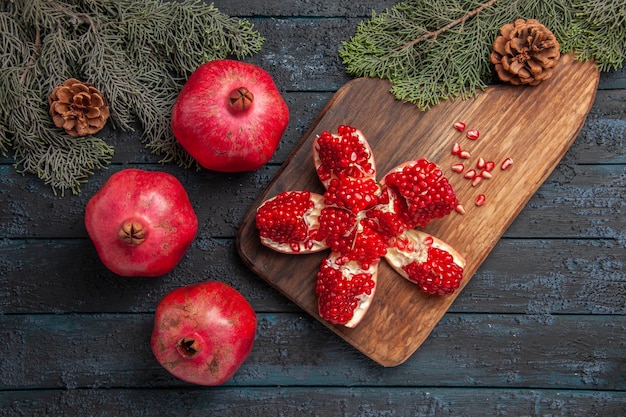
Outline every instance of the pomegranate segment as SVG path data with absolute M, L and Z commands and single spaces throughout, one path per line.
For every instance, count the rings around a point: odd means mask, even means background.
M 407 230 L 404 234 L 397 237 L 388 249 L 385 258 L 391 267 L 400 275 L 412 282 L 416 283 L 425 293 L 443 295 L 452 293 L 458 288 L 463 277 L 463 270 L 466 264 L 465 260 L 457 251 L 441 240 L 421 231 L 415 230 Z
M 257 209 L 256 218 L 256 223 L 259 230 L 262 243 L 267 246 L 279 252 L 284 253 L 306 254 L 320 251 L 328 247 L 323 240 L 318 240 L 319 218 L 323 204 L 323 196 L 307 191 L 289 191 L 281 193 L 265 202 Z
M 415 161 L 408 162 L 393 169 L 384 177 L 381 183 L 390 190 L 391 197 L 394 201 L 394 209 L 404 221 L 406 229 L 412 229 L 418 226 L 423 228 L 432 220 L 446 216 L 453 211 L 458 204 L 456 194 L 441 170 L 436 164 L 422 158 Z
M 378 259 L 365 267 L 356 261 L 348 261 L 340 254 L 334 252 L 324 260 L 317 275 L 315 291 L 318 297 L 318 310 L 321 317 L 332 324 L 337 324 L 352 328 L 358 324 L 368 310 L 375 292 L 378 268 Z
M 374 178 L 376 173 L 375 164 L 372 151 L 362 132 L 350 126 L 340 125 L 336 134 L 325 131 L 315 138 L 313 144 L 313 157 L 316 171 L 321 181 L 327 189 L 332 178 L 336 178 L 340 173 L 344 176 L 355 178 L 362 178 L 367 177 Z

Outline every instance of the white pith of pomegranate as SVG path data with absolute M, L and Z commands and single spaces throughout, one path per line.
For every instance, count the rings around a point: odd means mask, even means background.
M 410 161 L 391 170 L 378 185 L 377 180 L 373 153 L 364 135 L 354 127 L 341 125 L 336 134 L 324 132 L 314 139 L 313 158 L 317 174 L 326 188 L 321 205 L 317 196 L 313 204 L 309 191 L 288 191 L 281 193 L 293 200 L 304 195 L 303 204 L 293 204 L 294 209 L 283 203 L 277 205 L 274 198 L 265 201 L 257 211 L 256 219 L 262 244 L 284 253 L 306 253 L 307 248 L 323 249 L 330 248 L 331 253 L 323 262 L 317 275 L 316 291 L 320 316 L 331 323 L 352 327 L 358 324 L 370 305 L 375 291 L 378 266 L 381 257 L 388 258 L 390 250 L 398 251 L 399 245 L 408 239 L 405 234 L 417 226 L 423 226 L 456 210 L 459 205 L 454 191 L 437 165 L 425 159 Z M 432 267 L 452 271 L 462 278 L 464 263 L 455 263 L 461 257 L 452 248 L 438 240 L 434 247 L 429 239 L 437 264 Z M 421 252 L 407 253 L 403 256 L 420 259 Z M 409 271 L 402 271 L 406 276 L 412 277 L 409 263 Z M 443 256 L 452 251 L 455 255 Z M 421 289 L 430 289 L 422 284 Z
M 196 69 L 189 78 L 181 90 L 173 107 L 171 122 L 173 133 L 179 142 L 200 165 L 211 170 L 225 172 L 236 172 L 256 170 L 268 162 L 274 153 L 289 121 L 289 109 L 268 72 L 255 65 L 233 60 L 222 59 L 207 62 Z
M 158 362 L 171 374 L 184 381 L 199 385 L 212 386 L 223 384 L 233 376 L 250 354 L 254 344 L 257 323 L 256 314 L 248 302 L 237 290 L 222 282 L 209 281 L 175 289 L 169 293 L 158 303 L 155 314 L 153 331 L 150 342 L 153 353 Z
M 114 273 L 123 276 L 155 277 L 168 273 L 180 262 L 196 235 L 198 224 L 197 218 L 186 192 L 181 183 L 173 176 L 167 173 L 146 171 L 137 169 L 125 169 L 112 175 L 94 196 L 87 202 L 84 220 L 87 231 L 103 264 Z

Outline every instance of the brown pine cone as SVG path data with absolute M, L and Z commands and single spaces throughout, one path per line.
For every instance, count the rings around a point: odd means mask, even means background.
M 494 66 L 500 80 L 516 85 L 536 85 L 552 76 L 554 68 L 558 63 L 560 56 L 559 44 L 552 32 L 538 21 L 534 19 L 518 19 L 512 24 L 505 24 L 500 30 L 501 35 L 496 38 L 494 42 L 490 60 Z
M 109 109 L 105 99 L 99 91 L 91 84 L 82 82 L 72 78 L 66 81 L 61 85 L 56 87 L 49 96 L 50 114 L 56 127 L 64 129 L 71 136 L 76 137 L 94 134 L 101 130 L 104 126 L 110 115 Z

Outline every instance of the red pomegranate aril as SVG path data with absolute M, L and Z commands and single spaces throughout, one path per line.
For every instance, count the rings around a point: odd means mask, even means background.
M 471 140 L 476 140 L 479 138 L 480 134 L 481 133 L 477 130 L 474 129 L 470 130 L 466 133 L 466 137 Z
M 462 150 L 460 144 L 457 142 L 456 141 L 453 145 L 451 153 L 454 155 L 458 155 L 460 154 Z
M 476 197 L 475 204 L 477 206 L 481 206 L 486 202 L 486 198 L 484 194 L 480 194 Z
M 462 150 L 461 152 L 460 150 L 459 157 L 462 159 L 469 159 L 471 157 L 471 153 L 470 152 L 466 150 Z
M 462 204 L 458 204 L 455 208 L 455 211 L 460 214 L 464 214 L 467 212 Z
M 465 168 L 464 164 L 456 164 L 451 167 L 451 168 L 453 172 L 459 173 L 463 172 L 464 168 Z
M 460 121 L 457 122 L 455 122 L 453 126 L 454 126 L 455 129 L 461 132 L 465 131 L 466 125 L 464 122 Z
M 475 187 L 482 181 L 482 177 L 481 176 L 477 176 L 473 178 L 472 181 L 471 185 L 474 187 Z
M 492 173 L 486 170 L 482 170 L 479 175 L 483 178 L 486 179 L 491 179 L 492 177 Z
M 504 159 L 501 165 L 501 170 L 505 170 L 509 168 L 512 164 L 513 162 L 512 158 L 508 157 Z
M 472 179 L 476 177 L 476 171 L 474 169 L 470 169 L 464 174 L 464 178 L 468 179 Z
M 488 172 L 491 172 L 495 167 L 495 162 L 493 161 L 486 161 L 485 164 L 484 170 Z
M 484 158 L 480 157 L 478 160 L 476 165 L 478 169 L 484 169 L 486 165 Z

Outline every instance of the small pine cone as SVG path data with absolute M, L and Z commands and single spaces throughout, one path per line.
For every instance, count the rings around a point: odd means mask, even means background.
M 110 113 L 106 101 L 100 92 L 91 84 L 82 82 L 72 78 L 65 81 L 62 85 L 55 87 L 48 99 L 50 107 L 50 114 L 56 127 L 64 129 L 71 137 L 77 137 L 95 134 L 103 128 L 109 117 Z
M 551 77 L 560 57 L 559 43 L 552 32 L 538 21 L 534 19 L 518 19 L 512 24 L 505 24 L 500 30 L 500 35 L 495 39 L 490 59 L 501 81 L 508 82 L 514 85 L 535 85 Z

